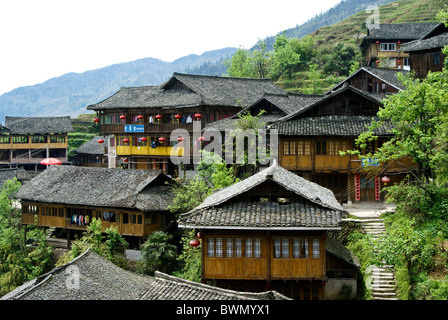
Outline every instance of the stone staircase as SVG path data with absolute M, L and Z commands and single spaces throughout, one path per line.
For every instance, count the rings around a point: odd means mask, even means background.
M 371 286 L 373 298 L 375 300 L 397 300 L 397 297 L 395 287 L 395 278 L 393 270 L 393 266 L 388 265 L 384 265 L 380 267 L 375 266 L 371 266 L 370 270 L 370 278 L 369 285 Z M 365 230 L 366 234 L 369 234 L 376 238 L 378 238 L 385 230 L 385 226 L 383 220 L 377 216 L 373 216 L 371 217 L 362 217 L 360 222 L 363 229 Z

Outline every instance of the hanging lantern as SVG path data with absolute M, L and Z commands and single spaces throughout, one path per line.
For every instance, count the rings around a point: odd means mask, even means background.
M 180 142 L 184 141 L 184 138 L 182 137 L 178 137 L 178 142 Z
M 189 242 L 190 246 L 195 247 L 199 246 L 200 245 L 200 241 L 197 239 L 193 239 Z
M 157 119 L 161 119 L 162 117 L 162 115 L 158 114 L 154 117 Z
M 141 137 L 140 140 L 141 141 L 145 142 L 146 140 L 147 142 L 147 138 L 145 137 Z
M 126 119 L 126 116 L 125 115 L 121 115 L 120 118 L 122 120 Z
M 128 159 L 127 158 L 123 158 L 123 160 L 126 164 L 128 161 Z
M 197 234 L 197 238 L 200 239 L 202 238 L 202 235 L 199 231 Z
M 397 60 L 398 65 L 401 61 L 402 60 Z
M 99 139 L 98 142 L 98 143 L 103 144 L 104 142 L 104 140 L 103 139 Z
M 380 64 L 380 60 L 378 60 L 377 59 L 376 64 Z
M 376 40 L 376 44 L 379 44 L 381 42 L 377 41 Z
M 138 115 L 137 118 L 139 120 L 141 120 L 145 117 L 142 115 Z
M 203 116 L 199 113 L 197 113 L 194 115 L 196 119 L 199 119 Z
M 94 118 L 94 122 L 99 123 L 100 121 L 100 119 L 98 118 Z
M 382 177 L 381 181 L 386 185 L 386 184 L 390 182 L 390 178 L 386 176 Z
M 128 143 L 129 141 L 129 139 L 128 138 L 124 138 L 123 141 L 123 143 Z
M 161 142 L 164 142 L 165 140 L 165 138 L 164 137 L 160 137 L 158 140 Z
M 181 115 L 180 114 L 176 114 L 174 117 L 176 118 L 174 119 L 180 119 L 181 117 Z
M 399 44 L 401 44 L 401 41 L 396 42 Z

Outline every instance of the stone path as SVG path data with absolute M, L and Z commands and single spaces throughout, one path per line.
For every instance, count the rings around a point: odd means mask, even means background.
M 380 217 L 382 213 L 389 210 L 393 210 L 393 206 L 387 204 L 375 202 L 365 202 L 357 204 L 344 206 L 344 208 L 352 215 L 358 218 L 361 225 L 365 232 L 375 237 L 379 237 L 385 230 L 385 226 L 382 218 Z M 380 267 L 376 266 L 370 266 L 368 269 L 369 276 L 367 285 L 371 287 L 374 300 L 397 300 L 395 288 L 395 278 L 393 270 L 393 266 L 384 265 Z

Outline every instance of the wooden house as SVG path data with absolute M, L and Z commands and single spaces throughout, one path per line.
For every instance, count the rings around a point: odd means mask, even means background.
M 107 300 L 111 301 L 124 300 L 130 301 L 137 300 L 147 301 L 152 300 L 240 300 L 249 301 L 272 300 L 288 300 L 288 298 L 274 291 L 259 293 L 250 293 L 227 290 L 208 285 L 185 280 L 156 271 L 154 276 L 148 276 L 123 269 L 97 254 L 89 249 L 67 264 L 57 267 L 42 275 L 27 282 L 4 296 L 0 300 L 70 300 L 74 301 L 85 300 Z
M 89 167 L 63 166 L 52 166 L 22 186 L 17 193 L 17 198 L 21 200 L 22 208 L 22 224 L 44 227 L 52 227 L 67 233 L 67 237 L 71 238 L 75 234 L 86 230 L 93 218 L 101 219 L 104 230 L 110 227 L 117 227 L 120 234 L 130 239 L 141 239 L 156 230 L 163 230 L 169 225 L 173 218 L 167 207 L 173 198 L 166 183 L 172 180 L 160 171 L 148 170 L 127 170 Z
M 293 114 L 285 117 L 272 124 L 269 128 L 278 130 L 279 140 L 279 162 L 281 166 L 332 190 L 339 202 L 368 201 L 378 201 L 383 200 L 381 177 L 387 174 L 393 182 L 400 181 L 413 167 L 412 159 L 403 159 L 386 163 L 380 163 L 376 161 L 367 163 L 362 161 L 362 156 L 343 155 L 339 153 L 355 148 L 354 141 L 375 119 L 380 106 L 383 95 L 364 92 L 345 83 L 341 88 L 326 95 L 320 100 Z M 386 141 L 392 136 L 387 127 L 377 129 L 375 133 L 380 137 L 364 149 L 360 150 L 361 154 L 373 153 Z M 368 174 L 364 172 L 367 166 L 370 170 Z
M 401 24 L 380 24 L 378 28 L 369 29 L 366 37 L 365 37 L 360 45 L 365 55 L 365 65 L 370 66 L 375 66 L 385 68 L 391 68 L 409 70 L 410 68 L 410 63 L 409 54 L 403 52 L 397 51 L 404 43 L 419 39 L 435 27 L 438 23 L 403 23 Z
M 112 136 L 105 144 L 109 149 L 109 154 L 115 154 L 117 158 L 123 157 L 127 158 L 129 167 L 139 169 L 161 169 L 165 172 L 172 175 L 177 169 L 170 160 L 170 154 L 179 142 L 170 140 L 171 132 L 176 129 L 184 129 L 190 136 L 190 147 L 194 146 L 193 135 L 193 125 L 199 121 L 201 129 L 207 124 L 219 120 L 231 117 L 244 107 L 250 105 L 266 93 L 279 94 L 284 94 L 283 90 L 267 79 L 252 79 L 193 75 L 175 73 L 164 85 L 130 88 L 122 88 L 115 94 L 103 101 L 87 107 L 88 110 L 93 110 L 97 112 L 100 129 L 100 134 Z M 181 148 L 175 152 L 184 153 Z M 114 166 L 110 160 L 110 167 Z
M 398 92 L 404 89 L 403 86 L 398 77 L 399 74 L 407 75 L 408 71 L 395 69 L 371 67 L 372 66 L 363 66 L 355 72 L 339 83 L 326 92 L 325 95 L 339 89 L 344 85 L 347 84 L 362 91 L 367 92 L 381 94 L 384 96 Z
M 74 165 L 80 166 L 99 167 L 108 167 L 108 158 L 107 156 L 108 152 L 107 148 L 104 143 L 108 137 L 102 136 L 96 136 L 73 151 L 74 155 L 72 160 Z M 99 143 L 101 140 L 104 142 Z
M 442 50 L 448 43 L 448 29 L 442 22 L 421 38 L 417 40 L 406 43 L 399 50 L 399 51 L 410 55 L 411 61 L 410 67 L 417 78 L 425 78 L 429 71 L 435 72 L 442 71 L 444 65 L 444 61 L 446 57 L 442 51 Z
M 73 131 L 70 117 L 15 117 L 5 116 L 5 125 L 0 128 L 0 164 L 6 167 L 21 166 L 27 169 L 39 169 L 46 168 L 39 163 L 44 159 L 50 157 L 59 159 L 62 163 L 67 163 L 67 133 Z
M 331 251 L 327 250 L 327 231 L 340 229 L 341 218 L 345 213 L 331 191 L 288 171 L 274 163 L 273 165 L 240 182 L 216 191 L 190 212 L 178 216 L 178 227 L 195 229 L 201 234 L 202 270 L 202 282 L 212 280 L 220 287 L 242 291 L 263 291 L 269 288 L 295 299 L 325 299 L 329 296 L 325 291 L 329 261 L 333 261 L 331 268 L 345 268 L 351 274 L 352 280 L 356 279 L 356 271 L 359 266 L 356 257 L 350 254 L 334 256 L 335 250 Z M 339 249 L 347 253 L 347 249 L 340 245 Z M 356 293 L 356 280 L 352 288 Z M 339 264 L 334 261 L 345 260 Z

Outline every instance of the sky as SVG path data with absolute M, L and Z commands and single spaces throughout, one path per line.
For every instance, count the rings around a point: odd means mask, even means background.
M 260 40 L 301 24 L 318 14 L 326 11 L 342 0 L 315 0 L 311 1 L 297 0 L 174 0 L 166 1 L 132 0 L 121 1 L 111 0 L 0 0 L 0 95 L 18 87 L 37 84 L 70 72 L 80 73 L 118 63 L 127 62 L 150 57 L 169 62 L 190 54 L 201 54 L 207 51 L 231 47 L 249 49 Z

